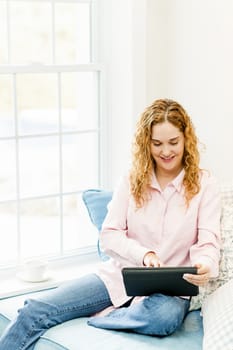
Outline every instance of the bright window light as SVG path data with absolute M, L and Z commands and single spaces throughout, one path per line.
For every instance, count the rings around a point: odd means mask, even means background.
M 96 10 L 98 0 L 14 0 L 0 0 L 0 157 L 1 161 L 0 182 L 0 255 L 0 267 L 13 266 L 30 257 L 44 256 L 53 259 L 83 253 L 95 247 L 97 239 L 96 229 L 91 224 L 81 198 L 82 191 L 89 188 L 96 188 L 102 185 L 101 178 L 103 163 L 103 132 L 101 111 L 102 67 L 93 56 L 93 36 L 97 37 L 96 26 L 97 21 Z

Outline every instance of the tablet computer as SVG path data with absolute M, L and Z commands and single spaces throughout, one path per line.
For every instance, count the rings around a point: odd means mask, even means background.
M 193 296 L 197 295 L 199 291 L 198 287 L 188 282 L 183 279 L 183 274 L 188 273 L 193 274 L 197 273 L 197 267 L 128 267 L 122 269 L 122 273 L 126 292 L 128 296 L 146 296 L 150 295 L 154 293 L 159 293 L 174 296 Z

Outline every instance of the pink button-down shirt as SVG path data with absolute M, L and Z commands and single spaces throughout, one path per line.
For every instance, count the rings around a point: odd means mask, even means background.
M 98 273 L 108 289 L 113 304 L 116 308 L 126 302 L 129 298 L 125 292 L 121 272 L 122 267 L 129 266 L 143 266 L 144 255 L 149 251 L 155 251 L 165 266 L 188 266 L 200 263 L 210 266 L 211 276 L 216 277 L 218 273 L 220 250 L 220 193 L 215 179 L 206 172 L 201 172 L 201 188 L 199 192 L 190 202 L 189 207 L 185 206 L 184 189 L 182 182 L 184 175 L 184 170 L 162 191 L 154 175 L 150 188 L 151 198 L 147 204 L 141 208 L 137 209 L 133 198 L 130 194 L 128 177 L 123 178 L 114 192 L 113 198 L 109 205 L 108 213 L 104 222 L 100 236 L 101 247 L 112 258 L 99 266 Z

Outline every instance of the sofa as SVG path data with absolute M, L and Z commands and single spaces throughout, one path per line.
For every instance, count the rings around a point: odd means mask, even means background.
M 222 202 L 221 228 L 222 240 L 220 268 L 220 273 L 218 278 L 210 281 L 207 286 L 200 288 L 200 292 L 198 296 L 192 298 L 189 312 L 185 319 L 183 324 L 180 329 L 173 334 L 167 337 L 158 337 L 141 335 L 128 332 L 105 330 L 92 327 L 87 325 L 87 318 L 82 318 L 71 320 L 47 330 L 40 338 L 35 346 L 34 350 L 82 350 L 86 349 L 97 350 L 122 350 L 130 348 L 148 350 L 146 349 L 161 350 L 233 350 L 233 237 L 233 185 L 228 185 L 221 188 Z M 87 209 L 91 222 L 96 226 L 96 230 L 100 231 L 102 223 L 107 212 L 107 205 L 112 196 L 112 192 L 99 189 L 89 189 L 83 192 L 83 200 Z M 26 298 L 35 297 L 45 291 L 41 291 L 24 295 L 20 295 L 0 300 L 0 335 L 14 317 Z M 109 259 L 101 250 L 97 240 L 97 247 L 101 260 Z

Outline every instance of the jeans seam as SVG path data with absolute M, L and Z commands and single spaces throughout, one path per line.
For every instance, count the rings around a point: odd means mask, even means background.
M 71 312 L 84 309 L 87 308 L 89 308 L 95 306 L 99 304 L 102 304 L 106 302 L 106 299 L 105 299 L 98 301 L 98 302 L 86 304 L 81 307 L 80 306 L 78 307 L 71 307 L 73 308 L 69 307 L 65 308 L 65 309 L 58 312 L 53 313 L 53 312 L 47 316 L 52 315 L 50 316 L 60 315 L 65 313 L 68 312 L 66 311 Z
M 31 329 L 27 332 L 24 340 L 23 343 L 21 343 L 19 350 L 22 350 L 24 346 L 25 345 L 27 340 L 31 335 L 33 331 L 33 330 L 35 327 L 36 322 L 35 322 L 31 325 Z
M 78 318 L 91 316 L 99 311 L 112 305 L 108 292 L 102 280 L 97 275 L 93 274 L 82 280 L 77 279 L 73 284 L 71 282 L 70 293 L 66 288 L 60 290 L 60 294 L 55 292 L 38 299 L 30 298 L 25 300 L 25 309 L 20 310 L 18 317 L 18 323 L 12 323 L 8 333 L 0 343 L 5 344 L 11 349 L 23 350 L 28 347 L 33 347 L 36 343 L 48 329 L 69 320 Z M 78 292 L 79 287 L 81 288 L 81 293 Z M 73 294 L 77 289 L 77 291 L 77 295 Z M 90 291 L 89 285 L 93 287 Z M 66 290 L 68 294 L 66 299 Z
M 80 310 L 84 308 L 94 306 L 105 302 L 106 300 L 107 299 L 103 299 L 95 303 L 92 303 L 84 305 L 81 307 L 77 307 L 67 308 L 59 312 L 53 312 L 45 314 L 46 318 L 50 317 L 51 316 L 55 316 L 64 314 L 67 312 L 74 312 L 78 310 Z M 36 324 L 41 322 L 44 319 L 40 317 L 40 318 L 32 323 L 31 326 L 30 330 L 27 332 L 23 342 L 20 346 L 19 350 L 22 350 L 27 340 L 32 334 L 34 330 Z M 47 330 L 47 327 L 46 328 Z
M 59 312 L 52 312 L 45 315 L 47 319 L 47 317 L 59 315 L 63 314 L 67 312 L 74 312 L 81 309 L 90 307 L 103 303 L 105 303 L 106 299 L 103 299 L 99 301 L 94 303 L 90 303 L 82 306 L 83 307 L 77 307 L 67 308 Z M 38 320 L 34 321 L 34 322 L 31 326 L 31 328 L 26 334 L 24 341 L 21 345 L 19 349 L 20 350 L 22 350 L 24 345 L 25 345 L 27 339 L 30 338 L 30 337 L 34 330 L 36 324 L 41 322 L 44 319 L 40 317 Z M 46 328 L 47 330 L 47 327 Z

